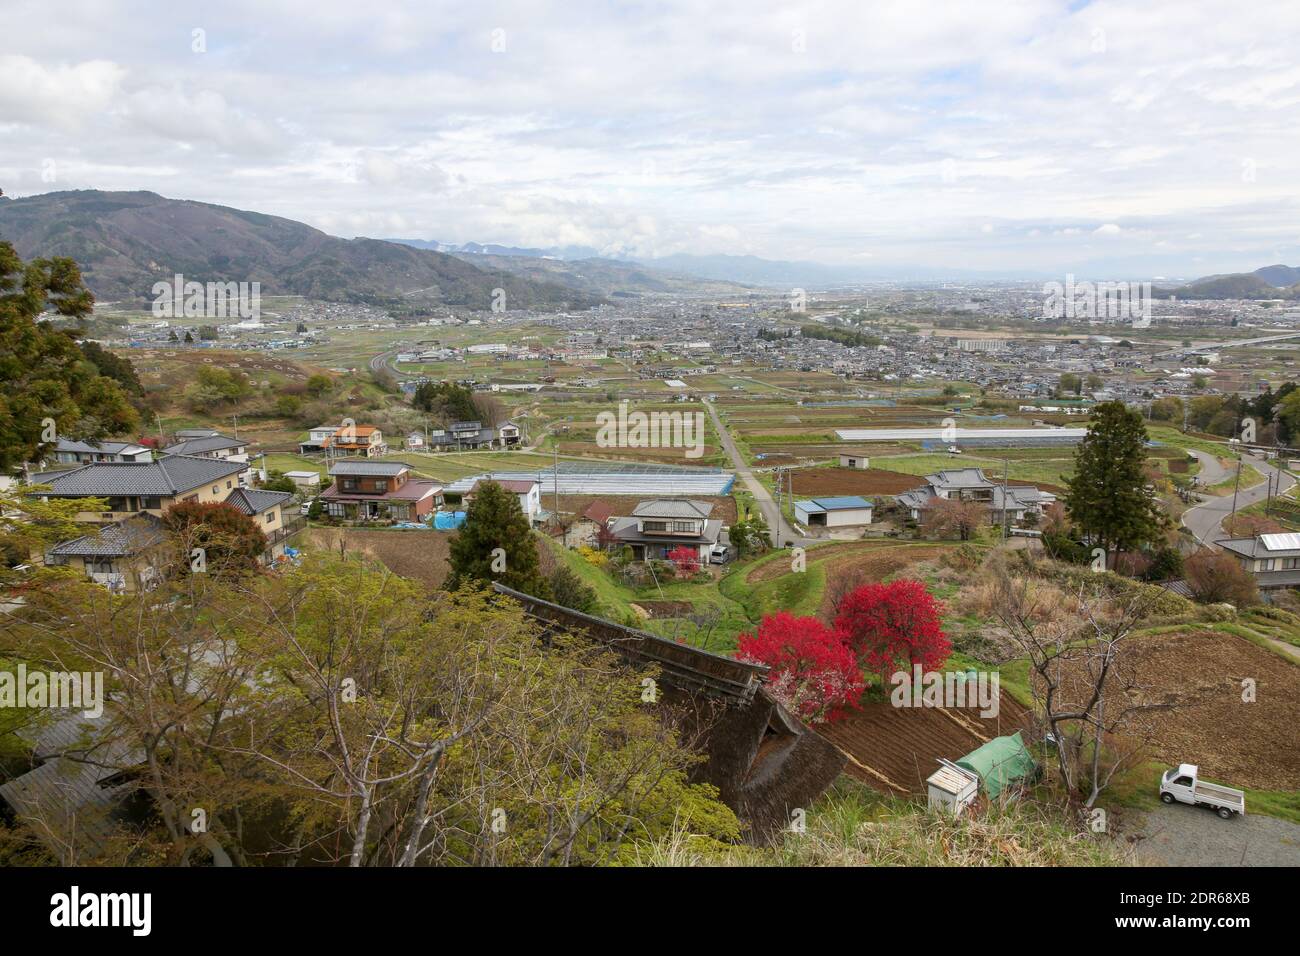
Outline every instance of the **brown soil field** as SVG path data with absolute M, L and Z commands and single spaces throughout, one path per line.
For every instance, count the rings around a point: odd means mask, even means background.
M 596 442 L 561 441 L 559 447 L 560 454 L 600 459 L 647 461 L 687 466 L 704 462 L 720 453 L 717 445 L 704 443 L 702 456 L 698 458 L 686 458 L 684 448 L 633 448 L 629 447 L 609 448 L 600 447 Z
M 1154 706 L 1131 716 L 1136 736 L 1147 740 L 1150 757 L 1172 766 L 1182 762 L 1198 764 L 1206 777 L 1230 786 L 1269 790 L 1300 790 L 1300 748 L 1295 745 L 1295 730 L 1300 724 L 1300 667 L 1235 635 L 1206 629 L 1135 636 L 1127 646 L 1127 671 L 1137 686 L 1124 694 L 1128 703 Z M 1255 680 L 1257 701 L 1248 703 L 1242 701 L 1242 680 Z
M 817 444 L 774 442 L 760 442 L 756 444 L 751 442 L 749 446 L 753 453 L 771 456 L 783 453 L 794 456 L 819 460 L 837 460 L 839 455 L 848 451 L 843 442 L 829 442 Z M 866 457 L 909 454 L 915 453 L 915 449 L 899 445 L 891 445 L 872 443 Z
M 432 589 L 440 588 L 449 572 L 448 561 L 450 533 L 434 531 L 369 530 L 346 528 L 313 528 L 304 533 L 305 543 L 312 548 L 338 552 L 341 540 L 349 553 L 362 553 L 381 562 L 396 574 L 418 581 Z
M 978 708 L 897 708 L 887 701 L 870 701 L 841 721 L 817 726 L 816 731 L 848 756 L 847 773 L 879 791 L 900 795 L 925 793 L 925 778 L 938 769 L 937 758 L 956 760 L 997 736 L 1008 735 L 1025 727 L 1029 711 L 1004 692 L 1000 696 L 997 717 L 981 718 Z
M 793 474 L 793 485 L 796 495 L 893 495 L 924 485 L 925 481 L 921 477 L 880 469 L 817 468 L 798 471 Z

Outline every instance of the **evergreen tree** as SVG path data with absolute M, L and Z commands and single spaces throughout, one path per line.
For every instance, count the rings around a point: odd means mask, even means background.
M 498 582 L 515 590 L 546 599 L 550 599 L 550 588 L 540 572 L 537 553 L 531 530 L 516 495 L 493 481 L 480 481 L 464 523 L 451 542 L 449 559 L 451 570 L 445 586 L 449 591 L 471 582 Z
M 1156 499 L 1144 489 L 1147 434 L 1141 415 L 1117 401 L 1096 405 L 1087 434 L 1076 453 L 1075 473 L 1069 481 L 1065 504 L 1070 518 L 1089 544 L 1110 551 L 1128 551 L 1155 540 L 1168 522 Z
M 138 424 L 138 416 L 119 383 L 98 368 L 77 345 L 74 334 L 37 319 L 48 309 L 68 318 L 80 320 L 89 315 L 93 302 L 74 261 L 67 258 L 38 259 L 24 265 L 11 244 L 0 240 L 0 470 L 7 474 L 18 463 L 37 460 L 50 449 L 57 436 L 93 440 L 132 431 Z

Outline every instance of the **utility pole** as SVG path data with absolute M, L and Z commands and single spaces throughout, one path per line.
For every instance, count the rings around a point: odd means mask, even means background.
M 1242 465 L 1244 458 L 1239 453 L 1238 464 L 1234 484 L 1232 511 L 1230 515 L 1230 520 L 1235 517 L 1237 506 L 1238 491 L 1240 480 Z
M 234 431 L 233 437 L 238 438 L 238 418 L 237 414 L 232 414 L 232 419 Z

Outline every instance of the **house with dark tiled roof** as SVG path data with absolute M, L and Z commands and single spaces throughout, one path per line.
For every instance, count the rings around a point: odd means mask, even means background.
M 970 467 L 958 469 L 945 470 L 926 476 L 926 484 L 916 489 L 898 494 L 895 499 L 898 504 L 907 509 L 914 520 L 924 521 L 926 512 L 937 499 L 956 500 L 976 503 L 988 509 L 991 522 L 1000 524 L 1005 520 L 1020 522 L 1030 515 L 1039 516 L 1048 506 L 1056 501 L 1056 495 L 1033 487 L 1005 486 L 986 477 L 980 468 Z
M 147 512 L 98 528 L 88 534 L 50 547 L 43 557 L 48 566 L 69 567 L 83 573 L 92 580 L 118 593 L 146 590 L 161 574 L 163 561 L 160 549 L 166 538 L 160 519 Z
M 708 564 L 711 550 L 718 542 L 723 522 L 710 518 L 712 504 L 687 499 L 659 498 L 639 502 L 630 515 L 613 517 L 609 523 L 610 531 L 625 545 L 631 547 L 635 560 L 666 560 L 670 552 L 682 547 L 695 550 L 702 564 Z
M 152 458 L 152 452 L 148 447 L 132 442 L 101 441 L 91 442 L 60 438 L 57 442 L 54 450 L 49 459 L 56 465 L 79 465 L 100 462 L 122 461 L 135 462 L 149 462 Z
M 148 462 L 101 462 L 51 474 L 36 474 L 31 477 L 32 484 L 48 485 L 48 489 L 30 492 L 42 498 L 100 498 L 106 501 L 105 510 L 79 513 L 77 520 L 94 523 L 113 523 L 142 512 L 159 517 L 174 504 L 181 502 L 222 502 L 239 486 L 239 477 L 246 467 L 244 463 L 227 459 L 172 455 Z

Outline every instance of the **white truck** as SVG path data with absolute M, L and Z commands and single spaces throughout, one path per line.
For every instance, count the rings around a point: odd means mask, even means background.
M 1166 805 L 1176 802 L 1213 808 L 1222 819 L 1229 819 L 1235 815 L 1245 815 L 1245 796 L 1242 791 L 1206 782 L 1199 779 L 1197 765 L 1182 764 L 1165 772 L 1160 782 L 1160 798 Z

